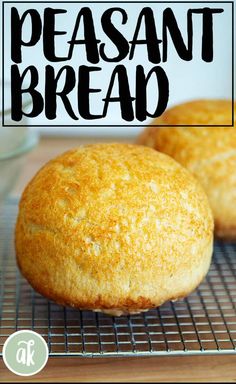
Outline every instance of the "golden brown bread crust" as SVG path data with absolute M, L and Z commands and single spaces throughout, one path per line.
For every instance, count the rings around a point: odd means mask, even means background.
M 213 220 L 206 196 L 196 180 L 182 167 L 172 159 L 165 155 L 146 147 L 120 144 L 98 144 L 78 148 L 61 155 L 44 166 L 27 186 L 20 202 L 15 238 L 17 261 L 22 273 L 36 290 L 47 297 L 61 304 L 73 306 L 83 309 L 101 310 L 105 312 L 122 314 L 144 310 L 157 306 L 168 300 L 184 297 L 196 287 L 207 273 L 212 255 L 212 242 Z
M 138 143 L 152 147 L 171 156 L 181 164 L 186 167 L 198 178 L 205 190 L 208 196 L 215 220 L 215 232 L 218 237 L 226 239 L 236 239 L 236 129 L 233 127 L 206 127 L 200 128 L 192 127 L 188 128 L 178 127 L 167 127 L 165 128 L 147 128 L 138 139 Z M 184 124 L 196 124 L 221 125 L 231 124 L 231 109 L 232 105 L 230 101 L 222 100 L 200 100 L 179 105 L 166 111 L 161 118 L 156 123 L 169 125 Z

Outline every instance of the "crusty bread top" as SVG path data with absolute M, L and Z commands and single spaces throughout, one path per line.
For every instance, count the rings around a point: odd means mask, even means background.
M 86 217 L 97 217 L 99 224 L 96 228 L 96 235 L 106 236 L 102 229 L 102 222 L 111 219 L 108 227 L 116 232 L 122 232 L 122 228 L 116 229 L 116 218 L 123 220 L 124 228 L 128 225 L 132 226 L 132 207 L 135 208 L 135 213 L 140 215 L 140 219 L 145 217 L 146 209 L 150 209 L 152 202 L 160 213 L 164 210 L 173 216 L 181 210 L 181 202 L 188 201 L 182 208 L 188 211 L 187 205 L 197 206 L 203 215 L 208 211 L 207 199 L 199 204 L 199 195 L 206 197 L 200 186 L 190 173 L 168 156 L 146 147 L 133 145 L 113 143 L 115 144 L 101 144 L 82 146 L 74 150 L 71 150 L 52 160 L 41 169 L 27 186 L 23 194 L 20 204 L 20 208 L 26 221 L 36 224 L 44 225 L 49 228 L 61 230 L 65 229 L 73 232 L 73 228 L 86 222 Z M 139 226 L 145 225 L 145 220 Z M 175 205 L 176 212 L 172 211 Z
M 218 99 L 203 99 L 199 100 L 195 100 L 179 104 L 166 110 L 166 111 L 159 119 L 163 120 L 163 124 L 184 125 L 225 125 L 232 125 L 232 103 L 230 100 Z M 158 118 L 154 123 L 158 123 Z
M 236 129 L 233 127 L 221 127 L 220 124 L 232 124 L 232 105 L 231 101 L 223 100 L 199 100 L 181 104 L 167 110 L 160 118 L 155 120 L 153 124 L 169 125 L 173 125 L 173 127 L 148 128 L 144 131 L 138 139 L 138 143 L 149 146 L 165 153 L 171 156 L 185 166 L 193 165 L 193 163 L 210 159 L 213 161 L 222 156 L 222 160 L 236 154 Z M 219 125 L 219 127 L 174 127 L 179 124 L 192 125 L 196 124 L 203 125 Z

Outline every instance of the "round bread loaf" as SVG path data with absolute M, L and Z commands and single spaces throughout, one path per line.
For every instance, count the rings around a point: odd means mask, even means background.
M 213 221 L 207 198 L 201 187 L 189 172 L 171 158 L 152 149 L 136 145 L 112 144 L 99 144 L 85 146 L 65 153 L 46 164 L 36 175 L 26 188 L 21 199 L 16 229 L 16 251 L 18 264 L 22 273 L 33 287 L 43 295 L 61 304 L 117 315 L 140 312 L 159 305 L 168 300 L 174 300 L 186 296 L 198 285 L 207 273 L 212 255 Z
M 138 143 L 152 147 L 171 156 L 181 164 L 190 170 L 199 180 L 207 193 L 214 217 L 215 221 L 215 232 L 218 237 L 226 239 L 236 239 L 236 128 L 222 127 L 220 125 L 232 125 L 232 102 L 224 100 L 200 100 L 179 105 L 168 110 L 163 114 L 161 118 L 155 121 L 155 124 L 170 125 L 197 125 L 219 125 L 218 127 L 185 127 L 147 128 L 139 138 Z

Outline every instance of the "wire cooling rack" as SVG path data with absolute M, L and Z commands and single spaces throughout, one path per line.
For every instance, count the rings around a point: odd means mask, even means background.
M 131 356 L 150 355 L 223 354 L 236 353 L 236 244 L 215 243 L 214 257 L 209 274 L 197 290 L 184 300 L 173 303 L 169 303 L 143 314 L 119 317 L 112 317 L 87 311 L 81 311 L 56 305 L 35 292 L 21 276 L 16 266 L 14 252 L 13 231 L 17 210 L 17 200 L 9 200 L 0 211 L 0 353 L 3 344 L 7 337 L 17 330 L 30 329 L 40 333 L 48 343 L 50 356 Z

